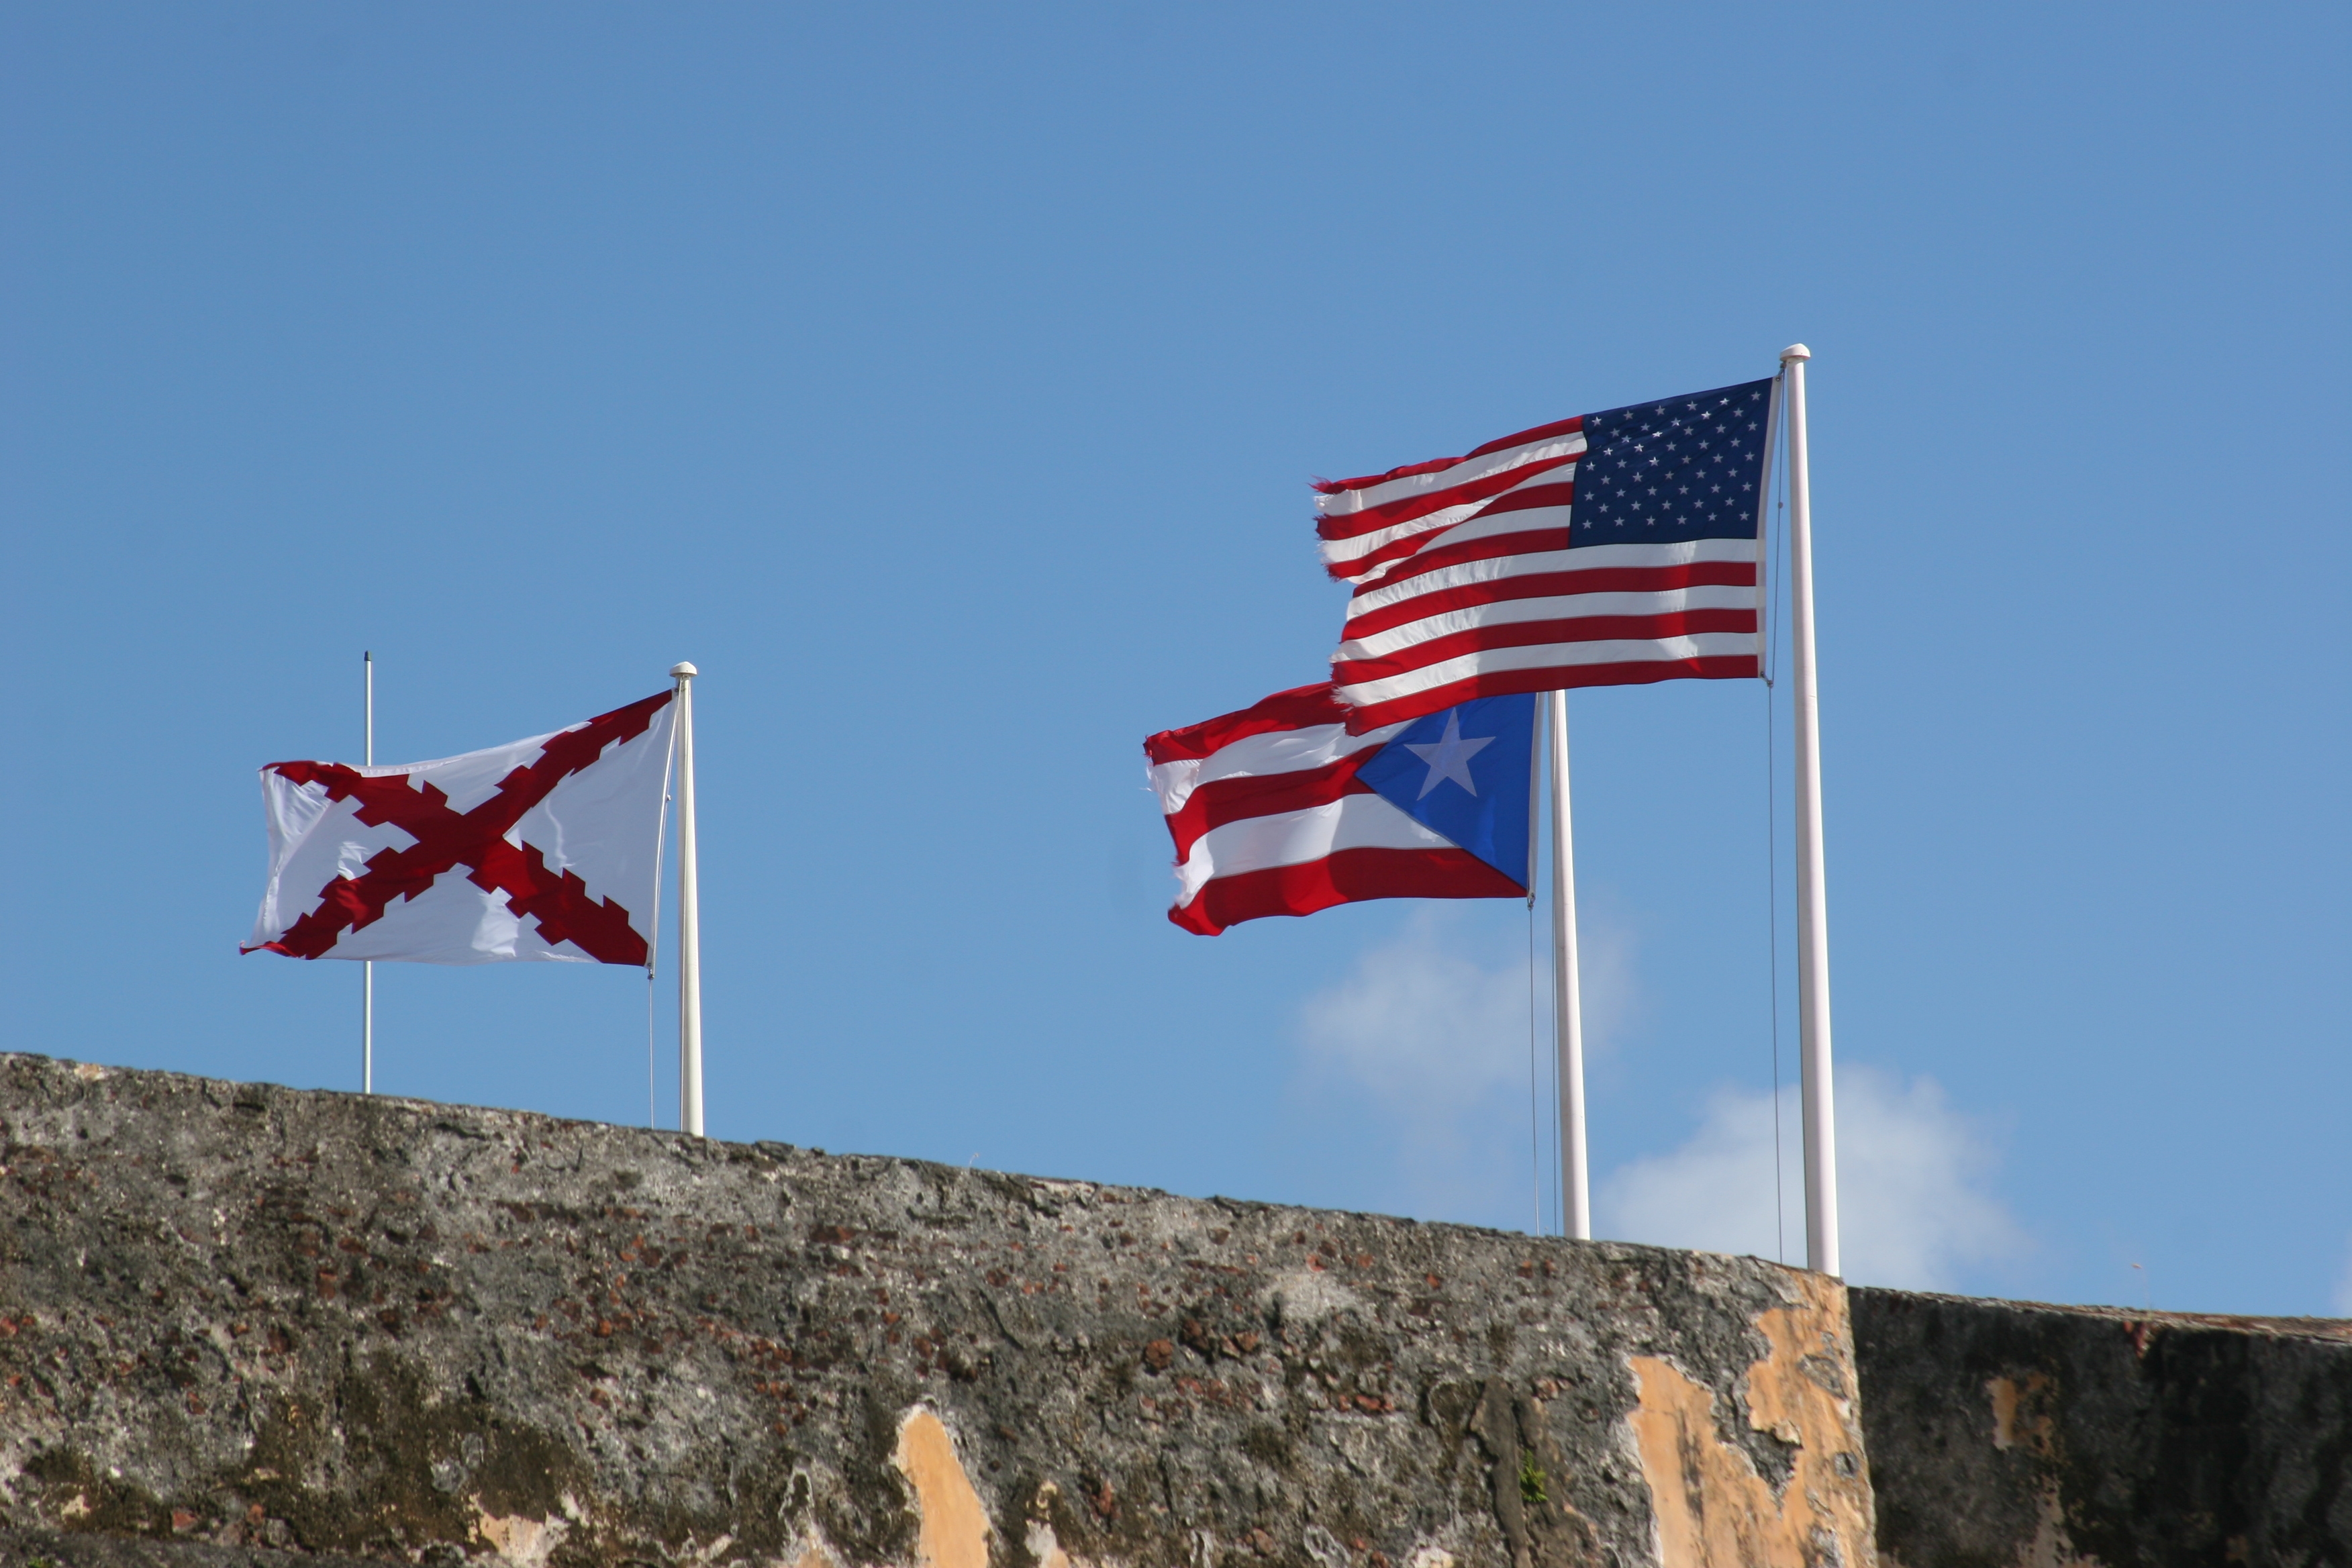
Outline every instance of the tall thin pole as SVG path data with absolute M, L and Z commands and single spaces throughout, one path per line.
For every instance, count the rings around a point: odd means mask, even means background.
M 373 1095 L 373 961 L 364 961 L 362 964 L 362 1094 Z M 373 663 L 372 650 L 363 650 L 364 710 L 363 765 L 373 767 Z
M 1583 1076 L 1583 1058 L 1575 899 L 1566 690 L 1549 692 L 1552 830 L 1552 934 L 1562 1194 L 1563 1235 L 1587 1240 L 1591 1235 Z
M 692 663 L 680 662 L 670 668 L 676 686 L 678 767 L 677 795 L 679 847 L 678 935 L 681 1125 L 688 1133 L 704 1135 L 704 1111 L 698 952 L 698 900 L 691 681 L 698 672 Z
M 1789 446 L 1788 484 L 1792 700 L 1794 711 L 1800 1011 L 1808 1267 L 1823 1274 L 1841 1275 L 1821 786 L 1814 600 L 1811 547 L 1805 372 L 1811 351 L 1800 343 L 1781 351 L 1787 383 L 1784 408 Z

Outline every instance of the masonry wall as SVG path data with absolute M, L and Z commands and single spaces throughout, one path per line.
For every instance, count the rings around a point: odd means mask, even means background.
M 2049 1306 L 1857 1289 L 1851 1295 L 1884 1560 L 1901 1568 L 2032 1568 L 2074 1563 L 2120 1565 L 2342 1564 L 2352 1563 L 2352 1321 L 2212 1317 Z
M 1758 1261 L 1137 1191 L 380 1099 L 365 1099 L 0 1056 L 0 1563 L 248 1564 L 292 1552 L 354 1561 L 1108 1568 L 1580 1568 L 1581 1564 L 1871 1564 L 1874 1521 L 1843 1287 Z

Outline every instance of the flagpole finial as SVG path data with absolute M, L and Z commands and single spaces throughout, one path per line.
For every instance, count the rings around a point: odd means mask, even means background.
M 699 674 L 697 667 L 689 662 L 681 661 L 672 667 L 668 672 L 673 679 L 690 679 Z
M 1783 363 L 1792 361 L 1809 361 L 1811 356 L 1810 349 L 1802 343 L 1795 343 L 1782 350 L 1779 357 Z

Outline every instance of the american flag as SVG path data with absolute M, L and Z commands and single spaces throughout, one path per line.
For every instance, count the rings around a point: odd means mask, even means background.
M 1402 467 L 1377 476 L 1318 483 L 1318 529 L 1328 572 L 1356 586 L 1332 668 L 1336 700 L 1349 707 L 1349 731 L 1358 733 L 1440 710 L 1474 698 L 1599 685 L 1753 677 L 1759 673 L 1759 533 L 1775 383 L 1769 379 L 1555 422 L 1489 443 L 1466 456 Z

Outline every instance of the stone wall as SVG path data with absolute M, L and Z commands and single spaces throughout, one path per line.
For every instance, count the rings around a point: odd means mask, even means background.
M 1851 1295 L 1883 1558 L 1894 1568 L 2053 1568 L 2060 1564 L 2352 1564 L 2352 1321 L 2268 1320 L 2057 1307 L 1855 1289 Z
M 802 1568 L 1403 1568 L 1872 1563 L 1874 1534 L 1844 1290 L 1835 1281 L 1756 1261 L 1093 1185 L 447 1107 L 0 1056 L 0 1563 L 248 1565 L 294 1552 L 345 1560 L 577 1564 L 763 1563 Z

